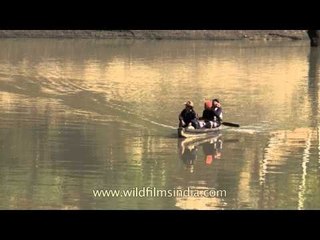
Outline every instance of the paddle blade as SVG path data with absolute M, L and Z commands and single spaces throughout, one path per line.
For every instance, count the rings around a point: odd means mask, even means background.
M 222 122 L 222 125 L 233 127 L 240 127 L 240 125 L 235 123 L 226 122 Z

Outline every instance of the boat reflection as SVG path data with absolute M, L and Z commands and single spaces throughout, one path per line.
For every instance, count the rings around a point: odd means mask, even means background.
M 197 171 L 201 171 L 201 165 L 205 167 L 212 166 L 214 162 L 219 160 L 222 156 L 222 150 L 223 142 L 221 134 L 217 134 L 213 136 L 212 135 L 205 138 L 189 139 L 190 138 L 183 139 L 178 141 L 179 147 L 179 155 L 182 162 L 184 166 L 187 171 L 193 173 L 195 170 L 195 166 L 197 166 Z M 216 210 L 220 209 L 224 209 L 226 204 L 223 198 L 215 197 L 191 196 L 179 196 L 175 198 L 176 202 L 175 206 L 182 209 Z M 175 188 L 180 189 L 186 189 L 187 187 L 194 190 L 201 191 L 209 190 L 215 188 L 215 185 L 212 185 L 206 181 L 211 180 L 193 180 L 189 182 L 185 185 L 187 179 L 184 179 L 183 183 Z M 206 182 L 205 184 L 202 183 Z
M 203 161 L 206 165 L 210 165 L 216 160 L 221 159 L 222 153 L 222 148 L 223 142 L 221 136 L 221 134 L 217 134 L 217 135 L 199 139 L 188 139 L 188 138 L 181 140 L 180 138 L 178 142 L 179 146 L 179 156 L 182 161 L 186 167 L 190 172 L 194 172 L 194 165 L 198 158 L 198 153 L 201 146 L 202 150 L 204 156 Z

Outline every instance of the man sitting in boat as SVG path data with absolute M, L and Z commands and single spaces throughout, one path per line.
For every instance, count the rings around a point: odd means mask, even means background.
M 197 119 L 197 115 L 194 109 L 194 105 L 192 101 L 188 101 L 185 103 L 185 107 L 182 111 L 179 116 L 179 127 L 187 127 L 191 125 L 192 126 L 196 129 L 199 128 L 198 120 Z
M 213 127 L 219 127 L 221 125 L 222 119 L 223 117 L 221 104 L 219 100 L 217 99 L 213 99 L 212 102 L 212 106 L 213 104 L 212 108 L 214 115 L 213 123 Z
M 204 104 L 204 109 L 202 115 L 203 116 L 198 119 L 204 121 L 200 121 L 200 125 L 202 129 L 204 127 L 207 128 L 211 128 L 210 120 L 211 121 L 213 121 L 214 117 L 214 114 L 212 108 L 212 101 L 208 100 L 206 100 Z
M 204 122 L 200 122 L 200 127 L 211 128 L 215 128 L 220 126 L 221 125 L 222 117 L 222 110 L 221 105 L 218 99 L 213 99 L 212 101 L 206 100 L 204 106 L 204 110 L 201 118 L 198 119 L 200 120 L 204 120 Z

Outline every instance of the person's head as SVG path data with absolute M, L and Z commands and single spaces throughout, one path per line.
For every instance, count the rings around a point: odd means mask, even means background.
M 212 106 L 212 101 L 208 100 L 205 100 L 204 105 L 204 109 L 210 109 Z
M 193 102 L 192 101 L 189 101 L 185 102 L 185 107 L 188 108 L 192 109 L 194 106 Z
M 217 99 L 213 99 L 212 102 L 212 106 L 215 107 L 221 107 L 220 101 Z

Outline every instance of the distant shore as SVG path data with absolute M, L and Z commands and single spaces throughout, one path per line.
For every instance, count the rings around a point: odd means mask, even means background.
M 163 39 L 182 40 L 245 40 L 243 39 L 252 40 L 308 40 L 308 36 L 305 30 L 121 30 L 117 31 L 103 30 L 98 31 L 96 30 L 0 30 L 0 38 L 64 38 L 87 39 L 144 39 L 159 40 Z

